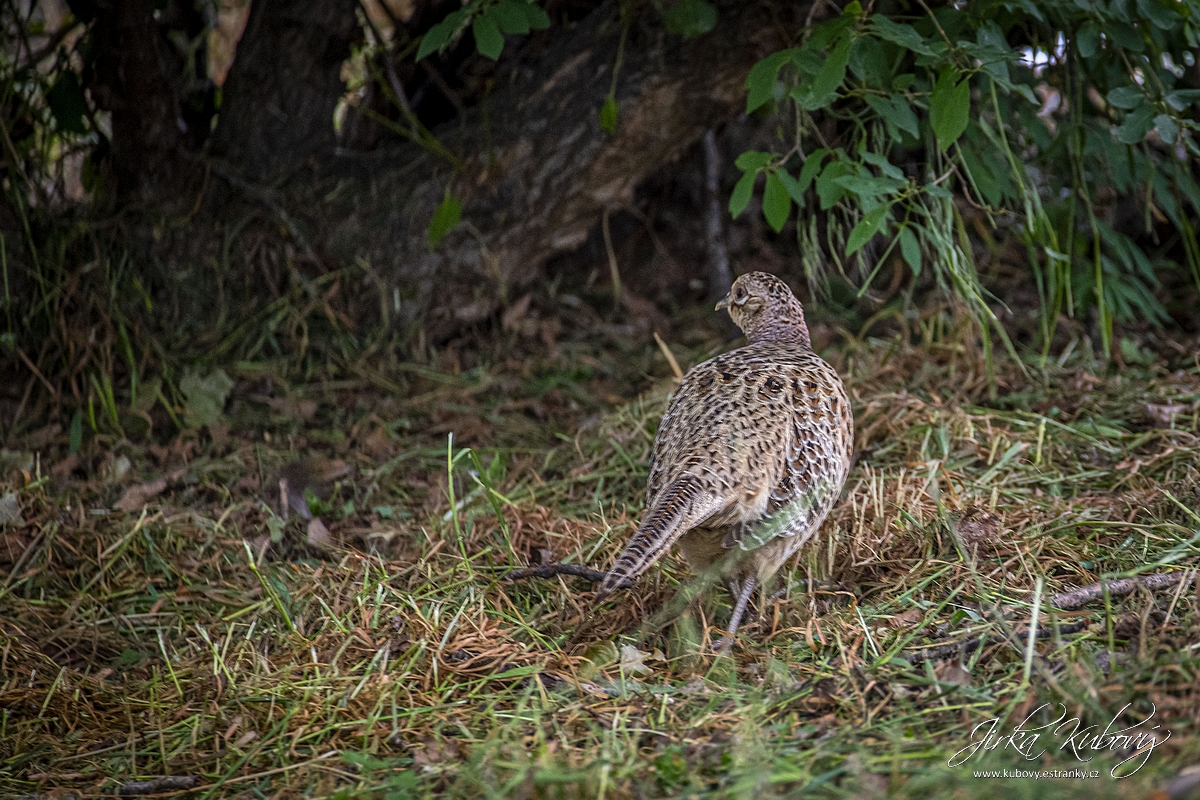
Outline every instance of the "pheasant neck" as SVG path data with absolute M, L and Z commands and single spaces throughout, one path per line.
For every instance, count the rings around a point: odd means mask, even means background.
M 800 346 L 811 349 L 811 342 L 806 323 L 801 319 L 798 323 L 793 321 L 778 320 L 766 323 L 746 332 L 749 344 L 771 343 Z

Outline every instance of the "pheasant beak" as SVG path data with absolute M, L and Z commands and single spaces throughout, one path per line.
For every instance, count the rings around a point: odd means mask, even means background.
M 714 309 L 715 311 L 728 310 L 730 303 L 730 299 L 728 294 L 718 301 Z

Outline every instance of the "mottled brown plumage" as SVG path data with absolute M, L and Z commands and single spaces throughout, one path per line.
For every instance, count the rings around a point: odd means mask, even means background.
M 783 280 L 757 271 L 740 277 L 717 308 L 725 308 L 747 337 L 749 344 L 691 368 L 673 395 L 656 436 L 648 482 L 647 509 L 640 526 L 601 584 L 597 602 L 641 574 L 676 543 L 695 571 L 704 570 L 737 549 L 745 556 L 731 558 L 729 573 L 736 602 L 729 629 L 734 634 L 755 585 L 763 585 L 815 533 L 837 499 L 850 468 L 854 421 L 844 386 L 834 369 L 812 351 L 801 305 Z

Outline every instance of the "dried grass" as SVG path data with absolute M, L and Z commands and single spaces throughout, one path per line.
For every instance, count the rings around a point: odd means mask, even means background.
M 587 583 L 571 578 L 513 584 L 499 580 L 505 570 L 541 559 L 603 565 L 610 561 L 640 516 L 648 450 L 671 383 L 577 425 L 557 442 L 529 439 L 528 400 L 506 392 L 503 377 L 484 372 L 457 397 L 456 417 L 488 420 L 478 465 L 430 425 L 387 428 L 382 411 L 324 450 L 357 466 L 336 488 L 323 516 L 340 546 L 327 552 L 308 547 L 297 519 L 271 544 L 270 476 L 291 457 L 298 428 L 277 431 L 270 444 L 239 435 L 173 456 L 111 442 L 147 480 L 186 460 L 186 476 L 135 513 L 107 512 L 135 479 L 81 478 L 78 466 L 44 479 L 66 441 L 58 430 L 37 441 L 42 466 L 8 474 L 25 522 L 0 533 L 0 794 L 111 797 L 123 783 L 163 776 L 194 777 L 196 783 L 164 797 L 406 797 L 411 795 L 561 797 L 734 796 L 1145 796 L 1160 777 L 1197 758 L 1197 599 L 1193 590 L 1111 597 L 1073 612 L 1046 609 L 1045 596 L 1130 572 L 1194 569 L 1200 552 L 1200 366 L 1168 372 L 1162 365 L 1097 377 L 1083 359 L 1031 373 L 1001 363 L 993 385 L 976 347 L 946 319 L 919 323 L 923 345 L 849 337 L 830 353 L 854 396 L 861 457 L 817 544 L 799 554 L 781 597 L 765 603 L 728 660 L 708 655 L 729 607 L 723 592 L 711 590 L 662 625 L 643 625 L 691 583 L 687 569 L 670 558 L 598 614 L 591 609 Z M 1019 720 L 1043 702 L 1060 703 L 1090 723 L 1139 719 L 1153 703 L 1158 723 L 1173 735 L 1137 776 L 1121 781 L 984 781 L 944 764 L 983 719 Z M 963 548 L 960 521 L 993 513 L 984 546 Z M 1035 593 L 1041 630 L 1076 622 L 1077 632 L 1027 641 Z M 560 647 L 585 618 L 595 644 L 582 656 Z M 1055 751 L 1021 768 L 1089 767 Z M 937 664 L 918 655 L 962 641 L 961 657 Z M 462 377 L 427 390 L 449 398 Z

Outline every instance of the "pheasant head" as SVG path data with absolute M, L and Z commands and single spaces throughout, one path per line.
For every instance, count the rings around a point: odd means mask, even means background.
M 728 294 L 716 306 L 716 310 L 726 309 L 734 323 L 745 333 L 750 344 L 766 342 L 792 343 L 810 347 L 810 339 L 802 306 L 786 283 L 777 277 L 763 272 L 752 272 L 741 276 L 734 282 Z

